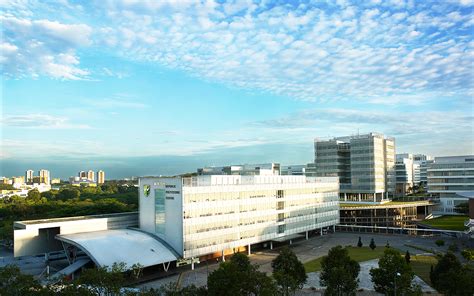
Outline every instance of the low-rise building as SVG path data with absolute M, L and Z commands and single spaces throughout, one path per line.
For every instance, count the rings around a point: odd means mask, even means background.
M 447 214 L 457 214 L 455 209 L 457 205 L 468 202 L 468 198 L 464 196 L 466 193 L 474 191 L 474 155 L 468 155 L 465 156 L 436 157 L 433 164 L 427 169 L 428 177 L 428 193 L 432 194 L 435 198 L 439 199 L 440 204 L 437 210 L 438 213 Z
M 233 165 L 217 167 L 206 167 L 197 169 L 198 175 L 280 175 L 280 164 L 276 163 L 266 163 L 262 164 L 255 164 Z
M 396 165 L 395 163 L 396 170 L 396 194 L 400 196 L 404 196 L 408 193 L 411 193 L 415 184 L 414 179 L 414 159 L 412 154 L 405 153 L 403 154 L 396 154 Z
M 287 166 L 282 166 L 281 169 L 281 175 L 296 175 L 305 176 L 306 174 L 306 165 L 291 165 Z

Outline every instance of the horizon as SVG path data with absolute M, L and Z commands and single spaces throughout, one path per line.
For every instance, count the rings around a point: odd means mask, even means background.
M 278 162 L 284 165 L 304 164 L 314 161 L 313 138 L 335 137 L 376 132 L 395 138 L 397 153 L 425 154 L 435 156 L 474 155 L 473 28 L 472 1 L 447 1 L 440 3 L 405 1 L 342 1 L 318 3 L 272 1 L 268 2 L 196 2 L 111 1 L 97 2 L 67 1 L 48 3 L 8 0 L 0 3 L 3 39 L 1 46 L 2 84 L 0 176 L 24 175 L 26 169 L 49 169 L 53 177 L 69 178 L 81 170 L 105 170 L 107 180 L 135 176 L 194 172 L 198 167 L 248 163 Z

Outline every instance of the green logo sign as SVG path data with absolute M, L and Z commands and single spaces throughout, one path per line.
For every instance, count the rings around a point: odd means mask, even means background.
M 145 196 L 148 197 L 150 194 L 150 189 L 151 191 L 150 185 L 147 185 L 147 184 L 143 186 L 143 191 Z

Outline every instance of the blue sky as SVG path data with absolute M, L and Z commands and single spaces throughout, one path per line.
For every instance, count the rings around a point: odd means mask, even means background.
M 473 51 L 473 0 L 450 1 L 203 1 L 18 1 L 0 0 L 2 29 L 0 62 L 2 66 L 1 175 L 21 174 L 27 168 L 51 168 L 53 175 L 64 177 L 75 174 L 76 170 L 107 168 L 111 177 L 148 174 L 169 174 L 192 170 L 197 166 L 236 163 L 273 161 L 285 164 L 306 163 L 313 159 L 312 139 L 376 131 L 397 138 L 397 152 L 425 153 L 435 155 L 474 154 Z

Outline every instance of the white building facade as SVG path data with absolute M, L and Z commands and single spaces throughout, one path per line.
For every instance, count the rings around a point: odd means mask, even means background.
M 165 241 L 183 258 L 196 258 L 217 253 L 224 255 L 229 250 L 245 247 L 249 252 L 252 244 L 282 240 L 300 234 L 307 236 L 309 231 L 330 227 L 339 223 L 339 209 L 338 182 L 337 178 L 310 178 L 303 176 L 260 175 L 256 176 L 208 175 L 210 176 L 159 178 L 139 178 L 139 220 L 141 229 L 156 235 Z
M 429 193 L 439 198 L 440 204 L 437 210 L 439 212 L 449 214 L 456 214 L 455 209 L 457 205 L 468 201 L 466 194 L 474 191 L 474 155 L 469 155 L 467 156 L 436 157 L 434 161 L 427 170 L 428 188 L 428 193 Z

